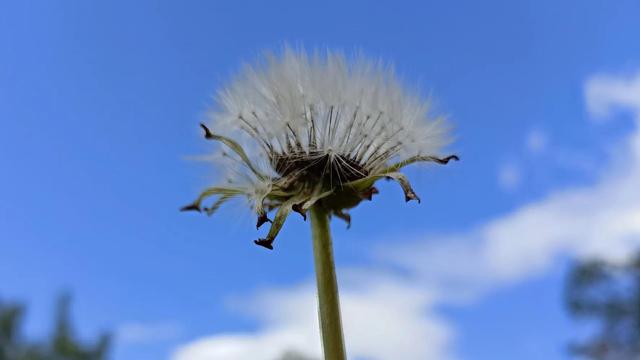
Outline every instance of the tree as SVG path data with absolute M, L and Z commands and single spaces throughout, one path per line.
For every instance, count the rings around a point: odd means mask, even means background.
M 110 339 L 109 335 L 105 334 L 101 335 L 94 345 L 84 345 L 74 335 L 70 320 L 70 298 L 67 294 L 58 298 L 55 326 L 50 338 L 44 342 L 25 341 L 21 333 L 25 310 L 23 306 L 15 303 L 4 303 L 0 301 L 0 360 L 106 360 Z
M 616 264 L 598 260 L 587 261 L 577 265 L 572 271 L 569 277 L 566 290 L 566 302 L 570 313 L 574 318 L 587 320 L 596 325 L 596 333 L 586 340 L 571 344 L 570 350 L 574 355 L 593 360 L 619 360 L 640 359 L 640 253 L 633 260 L 620 264 Z

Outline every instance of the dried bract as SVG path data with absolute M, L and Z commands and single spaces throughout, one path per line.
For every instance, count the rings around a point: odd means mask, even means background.
M 443 118 L 432 118 L 428 111 L 428 103 L 403 88 L 389 67 L 360 58 L 350 62 L 342 54 L 327 52 L 309 56 L 304 52 L 285 49 L 281 56 L 267 56 L 263 63 L 246 67 L 239 77 L 218 93 L 216 110 L 210 114 L 210 125 L 201 124 L 206 139 L 223 143 L 223 157 L 230 162 L 231 173 L 225 185 L 208 188 L 191 204 L 182 209 L 204 211 L 211 215 L 225 202 L 237 196 L 244 196 L 249 200 L 257 218 L 257 228 L 270 221 L 271 226 L 267 236 L 254 242 L 272 250 L 272 244 L 292 209 L 306 219 L 307 209 L 316 204 L 350 224 L 352 217 L 345 211 L 378 193 L 373 183 L 382 178 L 396 180 L 404 191 L 406 201 L 420 200 L 403 174 L 399 172 L 403 167 L 416 162 L 434 162 L 442 165 L 459 158 L 455 155 L 440 157 L 438 152 L 448 141 L 448 128 Z M 202 201 L 215 194 L 219 198 L 208 208 L 202 206 Z M 271 221 L 266 214 L 276 209 L 275 217 Z

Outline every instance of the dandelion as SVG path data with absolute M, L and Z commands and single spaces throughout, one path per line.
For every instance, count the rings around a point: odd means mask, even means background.
M 286 48 L 280 56 L 270 55 L 256 66 L 246 66 L 239 76 L 218 94 L 216 107 L 208 124 L 201 124 L 205 138 L 222 143 L 222 157 L 229 162 L 230 175 L 224 185 L 208 188 L 191 204 L 182 208 L 212 214 L 224 203 L 235 197 L 246 197 L 257 218 L 257 228 L 270 222 L 268 235 L 253 242 L 270 250 L 285 221 L 293 211 L 306 219 L 309 211 L 311 218 L 319 296 L 321 328 L 326 359 L 344 359 L 336 281 L 328 221 L 333 215 L 351 225 L 349 210 L 378 193 L 375 183 L 382 178 L 396 181 L 403 190 L 406 201 L 421 201 L 407 178 L 399 171 L 405 166 L 419 162 L 446 164 L 451 160 L 459 160 L 456 155 L 440 156 L 440 151 L 449 140 L 449 129 L 443 117 L 430 117 L 428 102 L 402 87 L 390 66 L 360 58 L 349 61 L 342 54 L 329 52 L 312 54 Z M 203 206 L 203 201 L 212 196 L 218 197 L 209 207 Z M 273 211 L 275 215 L 272 220 L 267 214 Z

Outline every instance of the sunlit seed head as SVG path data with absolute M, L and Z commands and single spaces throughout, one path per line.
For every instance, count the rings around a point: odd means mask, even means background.
M 291 209 L 304 215 L 312 205 L 322 206 L 335 215 L 350 222 L 350 216 L 343 211 L 355 206 L 363 200 L 369 200 L 378 191 L 372 186 L 380 177 L 397 180 L 404 190 L 406 200 L 419 200 L 406 178 L 399 171 L 403 166 L 420 161 L 433 161 L 443 164 L 457 156 L 437 157 L 441 149 L 449 140 L 448 127 L 443 118 L 430 116 L 428 102 L 401 85 L 390 66 L 360 57 L 348 60 L 342 53 L 326 51 L 310 54 L 285 47 L 281 55 L 268 55 L 256 65 L 246 66 L 237 77 L 218 93 L 215 109 L 211 113 L 208 126 L 202 125 L 206 138 L 222 142 L 234 154 L 228 156 L 234 169 L 229 184 L 207 191 L 187 209 L 199 209 L 204 198 L 211 195 L 221 195 L 210 209 L 216 210 L 224 201 L 241 194 L 250 199 L 258 216 L 258 227 L 268 221 L 267 212 L 278 209 L 268 236 L 256 243 L 269 248 Z

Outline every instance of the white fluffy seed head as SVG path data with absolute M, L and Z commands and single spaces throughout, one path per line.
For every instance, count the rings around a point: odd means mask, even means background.
M 201 123 L 206 139 L 222 142 L 222 159 L 233 162 L 232 166 L 225 166 L 229 172 L 227 182 L 207 189 L 192 203 L 182 208 L 212 214 L 229 199 L 240 196 L 246 197 L 257 215 L 257 228 L 271 221 L 270 230 L 265 238 L 255 240 L 256 244 L 272 249 L 272 244 L 290 212 L 294 211 L 305 217 L 308 208 L 319 207 L 350 224 L 350 215 L 345 211 L 378 193 L 375 182 L 383 178 L 396 180 L 403 190 L 406 201 L 420 200 L 407 179 L 399 170 L 405 166 L 418 162 L 433 162 L 445 164 L 458 156 L 439 157 L 439 151 L 448 140 L 448 129 L 443 118 L 430 118 L 428 102 L 401 86 L 391 67 L 359 57 L 349 62 L 343 54 L 329 51 L 308 56 L 305 52 L 285 48 L 280 56 L 270 55 L 255 66 L 246 66 L 236 79 L 218 93 L 216 109 L 211 112 L 210 127 Z M 208 207 L 202 206 L 204 200 L 213 196 L 219 197 Z M 276 216 L 270 221 L 267 213 L 276 209 Z
M 343 54 L 336 52 L 317 52 L 311 56 L 302 51 L 285 48 L 280 56 L 271 54 L 255 66 L 246 66 L 236 79 L 218 93 L 216 108 L 211 113 L 211 123 L 216 132 L 240 140 L 252 159 L 262 158 L 273 164 L 273 154 L 304 154 L 317 156 L 335 154 L 352 159 L 370 173 L 386 165 L 393 159 L 421 155 L 436 155 L 448 141 L 448 128 L 443 118 L 430 118 L 428 102 L 402 86 L 391 67 L 359 57 L 349 61 Z

